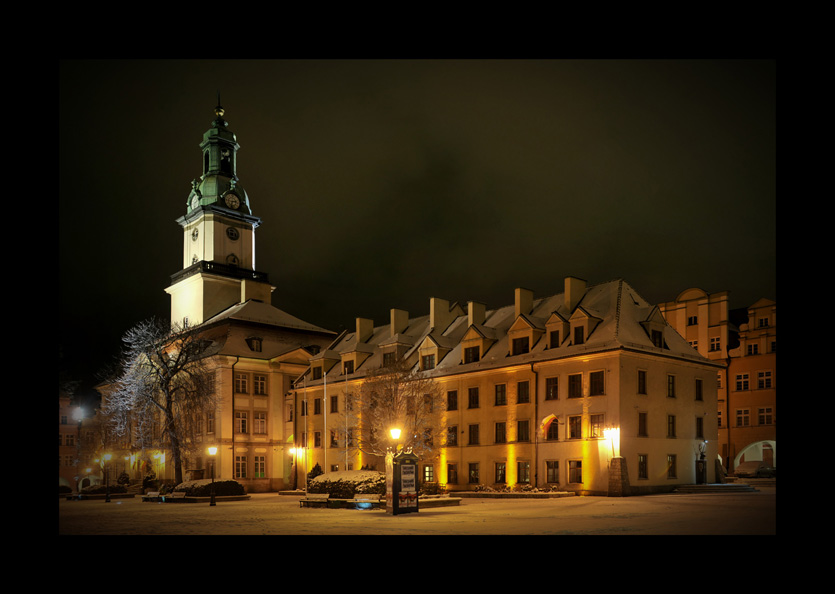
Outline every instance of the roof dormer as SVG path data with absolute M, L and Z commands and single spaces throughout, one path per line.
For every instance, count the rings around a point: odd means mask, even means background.
M 571 345 L 575 345 L 585 344 L 596 327 L 603 320 L 591 314 L 582 306 L 578 306 L 569 319 L 570 331 L 569 341 Z
M 547 337 L 546 348 L 557 348 L 563 344 L 569 336 L 570 324 L 563 316 L 554 311 L 545 323 L 545 330 Z
M 431 370 L 437 366 L 452 349 L 455 345 L 441 337 L 436 337 L 431 334 L 426 336 L 418 348 L 420 368 L 423 371 Z
M 652 344 L 659 348 L 668 348 L 664 339 L 664 330 L 668 325 L 659 308 L 654 306 L 647 317 L 641 324 Z
M 462 347 L 461 360 L 462 364 L 474 363 L 482 359 L 486 353 L 497 340 L 495 330 L 484 326 L 480 324 L 473 324 L 467 330 L 460 342 Z
M 529 316 L 521 313 L 508 330 L 507 334 L 509 342 L 509 355 L 513 356 L 522 354 L 529 353 L 545 332 L 544 326 Z

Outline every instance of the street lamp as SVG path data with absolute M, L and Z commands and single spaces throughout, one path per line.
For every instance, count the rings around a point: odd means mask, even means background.
M 211 497 L 210 502 L 210 506 L 216 506 L 214 486 L 215 457 L 218 448 L 215 446 L 209 446 L 208 451 L 209 455 L 212 456 L 211 467 L 211 486 L 210 493 Z
M 102 456 L 103 460 L 103 467 L 105 476 L 106 486 L 106 495 L 105 502 L 110 502 L 109 481 L 109 474 L 108 463 L 112 457 L 113 454 L 107 453 Z

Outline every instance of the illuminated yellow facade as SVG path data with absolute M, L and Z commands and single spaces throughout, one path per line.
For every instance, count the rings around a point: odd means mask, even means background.
M 763 460 L 776 468 L 776 302 L 763 298 L 746 308 L 737 310 L 729 309 L 729 292 L 709 293 L 692 287 L 679 294 L 674 301 L 664 303 L 659 306 L 666 319 L 703 356 L 722 365 L 716 376 L 717 390 L 717 411 L 719 419 L 719 454 L 727 471 L 731 472 L 742 460 Z
M 644 301 L 625 281 L 617 280 L 590 287 L 581 279 L 568 277 L 562 294 L 535 300 L 530 290 L 516 289 L 513 304 L 489 311 L 481 304 L 468 302 L 467 307 L 432 298 L 429 315 L 411 319 L 402 310 L 391 310 L 389 324 L 376 326 L 369 320 L 358 318 L 355 332 L 345 333 L 311 360 L 311 367 L 295 385 L 296 445 L 300 447 L 299 472 L 319 464 L 324 471 L 362 468 L 365 464 L 381 468 L 380 461 L 344 445 L 351 432 L 344 410 L 345 395 L 358 390 L 366 372 L 383 364 L 387 354 L 401 356 L 438 382 L 448 401 L 442 420 L 447 432 L 434 460 L 421 460 L 424 481 L 439 484 L 450 490 L 527 486 L 596 494 L 607 493 L 610 461 L 617 455 L 626 461 L 632 493 L 649 492 L 697 482 L 695 461 L 705 452 L 709 482 L 714 482 L 717 428 L 715 375 L 719 366 L 698 354 L 664 319 L 658 308 Z

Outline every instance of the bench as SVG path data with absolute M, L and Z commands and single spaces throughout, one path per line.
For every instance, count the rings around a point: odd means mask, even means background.
M 317 494 L 319 493 L 309 493 L 303 498 L 299 501 L 301 507 L 309 506 L 319 504 L 327 507 L 330 495 L 327 493 Z
M 380 506 L 382 502 L 382 495 L 378 494 L 357 494 L 351 502 L 356 509 L 372 509 Z
M 172 500 L 185 500 L 186 495 L 186 491 L 178 491 L 168 494 L 163 497 L 163 501 Z
M 161 501 L 160 491 L 149 491 L 148 493 L 142 496 L 142 501 Z

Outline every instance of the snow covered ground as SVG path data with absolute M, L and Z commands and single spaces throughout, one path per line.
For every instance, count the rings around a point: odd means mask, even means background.
M 272 493 L 254 494 L 249 501 L 220 502 L 213 508 L 207 504 L 143 502 L 139 499 L 71 501 L 59 498 L 58 533 L 66 535 L 549 535 L 731 535 L 776 534 L 776 488 L 762 488 L 759 492 L 726 494 L 671 494 L 617 498 L 601 497 L 571 497 L 542 500 L 463 499 L 460 506 L 425 509 L 416 513 L 391 516 L 380 510 L 299 508 L 298 497 Z

